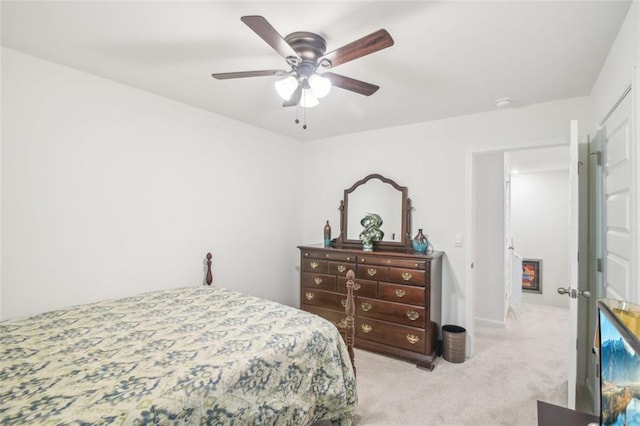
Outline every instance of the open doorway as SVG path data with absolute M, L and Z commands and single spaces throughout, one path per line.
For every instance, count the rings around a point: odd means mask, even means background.
M 568 309 L 568 298 L 560 296 L 557 292 L 557 287 L 566 287 L 569 282 L 569 196 L 569 146 L 558 146 L 556 147 L 511 151 L 505 153 L 508 175 L 510 202 L 510 215 L 506 215 L 505 228 L 511 250 L 522 258 L 526 278 L 522 286 L 522 304 L 540 304 Z
M 475 257 L 473 301 L 476 313 L 475 324 L 507 327 L 508 312 L 518 313 L 520 306 L 538 305 L 567 311 L 566 331 L 574 330 L 577 324 L 569 325 L 571 318 L 577 320 L 576 306 L 567 302 L 568 298 L 557 293 L 560 287 L 571 289 L 572 282 L 577 289 L 580 276 L 585 277 L 587 262 L 579 262 L 571 253 L 586 252 L 587 241 L 585 223 L 587 192 L 586 173 L 578 174 L 575 169 L 586 165 L 588 158 L 588 144 L 580 144 L 572 155 L 567 145 L 477 153 L 473 154 L 474 186 L 474 245 Z M 540 279 L 532 291 L 521 293 L 523 274 L 509 274 L 510 259 L 517 251 L 523 259 L 537 262 L 536 274 Z M 571 355 L 577 338 L 578 344 L 589 344 L 588 339 L 568 334 L 557 342 L 558 347 L 566 345 L 570 352 L 556 361 L 566 365 L 570 383 L 585 382 L 579 378 L 571 377 L 571 371 L 581 371 L 580 365 L 575 365 L 576 357 Z M 502 280 L 486 281 L 486 276 L 478 275 L 483 269 L 481 263 L 489 256 L 483 251 L 493 251 L 492 270 L 503 270 Z M 480 315 L 483 311 L 478 308 L 488 294 L 494 294 L 494 316 L 488 320 Z M 491 209 L 495 214 L 492 234 L 486 234 L 487 224 L 477 220 L 488 215 L 483 209 L 492 195 Z M 572 408 L 575 403 L 575 391 L 569 393 L 567 405 Z M 486 292 L 482 285 L 494 287 L 492 291 Z M 580 198 L 569 194 L 579 190 Z M 569 175 L 573 164 L 575 179 Z M 482 174 L 494 175 L 490 179 Z M 501 231 L 500 222 L 504 227 Z
M 474 234 L 475 314 L 476 324 L 505 327 L 509 308 L 513 308 L 522 303 L 529 303 L 568 308 L 567 299 L 557 294 L 557 287 L 566 285 L 568 278 L 569 207 L 568 203 L 569 183 L 569 145 L 476 153 L 474 157 L 474 207 L 475 213 Z M 509 256 L 518 255 L 527 261 L 532 260 L 538 268 L 534 286 L 518 295 L 520 283 L 513 281 L 519 276 L 518 271 L 511 271 Z

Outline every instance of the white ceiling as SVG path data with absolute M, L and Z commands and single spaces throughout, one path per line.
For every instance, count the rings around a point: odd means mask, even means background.
M 284 2 L 212 1 L 104 1 L 35 2 L 26 1 L 2 1 L 1 45 L 245 122 L 295 139 L 308 140 L 493 110 L 497 98 L 511 97 L 515 108 L 546 101 L 588 95 L 629 7 L 631 0 L 511 1 L 413 1 L 409 2 L 365 1 Z M 392 47 L 336 67 L 331 71 L 381 86 L 377 94 L 367 97 L 336 88 L 313 109 L 283 108 L 272 85 L 277 77 L 260 77 L 221 81 L 211 78 L 210 73 L 270 69 L 287 69 L 285 60 L 239 20 L 242 15 L 262 15 L 284 36 L 295 31 L 311 31 L 325 36 L 328 52 L 384 27 L 396 41 Z M 306 112 L 307 130 L 294 123 L 296 112 L 301 120 Z

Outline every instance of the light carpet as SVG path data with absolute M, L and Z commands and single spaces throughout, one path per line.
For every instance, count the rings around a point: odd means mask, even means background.
M 568 309 L 530 304 L 509 312 L 506 328 L 475 327 L 475 355 L 461 363 L 451 363 L 439 357 L 432 372 L 421 370 L 409 362 L 356 349 L 357 385 L 359 402 L 354 421 L 356 426 L 393 425 L 537 425 L 537 399 L 563 406 L 567 405 L 567 389 L 569 337 L 568 325 L 569 315 Z

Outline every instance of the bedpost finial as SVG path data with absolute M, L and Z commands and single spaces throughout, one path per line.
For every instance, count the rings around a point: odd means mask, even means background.
M 212 264 L 212 255 L 209 251 L 206 256 L 207 261 L 206 262 L 207 267 L 206 278 L 206 284 L 210 286 L 213 282 L 213 278 L 211 266 Z

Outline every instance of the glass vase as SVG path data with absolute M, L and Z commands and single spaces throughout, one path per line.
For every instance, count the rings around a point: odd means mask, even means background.
M 323 240 L 323 244 L 325 248 L 326 248 L 330 247 L 331 239 L 331 227 L 328 220 L 327 220 L 323 231 L 324 235 Z
M 418 232 L 412 241 L 413 248 L 415 252 L 420 253 L 426 253 L 429 246 L 429 242 L 427 237 L 423 234 L 423 230 L 419 228 Z

